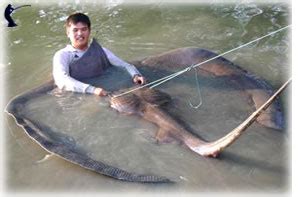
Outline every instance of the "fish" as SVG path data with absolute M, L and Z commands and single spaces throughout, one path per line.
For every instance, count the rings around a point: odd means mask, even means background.
M 284 118 L 278 100 L 271 104 L 267 110 L 262 110 L 261 106 L 273 92 L 272 87 L 264 80 L 246 71 L 224 58 L 219 57 L 215 60 L 198 68 L 196 73 L 206 76 L 217 78 L 219 77 L 228 79 L 228 81 L 234 81 L 237 90 L 241 90 L 252 98 L 256 111 L 238 127 L 230 132 L 225 136 L 217 140 L 210 142 L 205 141 L 198 136 L 189 131 L 173 116 L 166 111 L 166 106 L 171 103 L 171 97 L 166 93 L 150 89 L 145 89 L 123 97 L 110 97 L 109 101 L 112 108 L 116 109 L 125 114 L 137 115 L 157 125 L 159 129 L 155 137 L 160 142 L 168 141 L 170 139 L 174 139 L 184 144 L 193 151 L 203 156 L 216 157 L 223 150 L 236 140 L 245 130 L 249 124 L 256 120 L 262 125 L 273 128 L 281 129 L 283 125 L 281 120 Z M 60 140 L 60 138 L 53 138 L 50 126 L 42 126 L 40 122 L 36 122 L 28 117 L 22 110 L 30 100 L 47 94 L 57 88 L 52 78 L 37 87 L 29 90 L 16 96 L 10 100 L 5 109 L 6 113 L 13 117 L 18 126 L 22 128 L 27 135 L 39 145 L 47 151 L 52 154 L 84 168 L 117 180 L 144 183 L 172 183 L 173 181 L 164 176 L 141 174 L 126 171 L 118 167 L 109 165 L 102 161 L 93 159 L 87 154 Z M 130 62 L 139 68 L 144 67 L 153 68 L 157 69 L 162 67 L 166 67 L 178 69 L 204 61 L 216 55 L 212 52 L 199 48 L 189 47 L 187 48 L 181 48 L 170 51 Z

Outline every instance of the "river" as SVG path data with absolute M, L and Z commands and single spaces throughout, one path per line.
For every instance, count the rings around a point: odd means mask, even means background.
M 136 117 L 121 115 L 107 108 L 105 100 L 93 96 L 52 92 L 50 97 L 38 98 L 28 104 L 26 110 L 33 118 L 53 127 L 56 131 L 72 136 L 71 143 L 75 140 L 77 145 L 84 148 L 93 157 L 130 171 L 167 176 L 175 180 L 177 184 L 167 185 L 151 185 L 122 182 L 85 170 L 58 157 L 51 157 L 45 161 L 39 162 L 47 153 L 26 135 L 21 128 L 17 126 L 11 117 L 4 115 L 5 162 L 5 188 L 10 193 L 20 192 L 89 192 L 122 194 L 127 192 L 148 193 L 177 192 L 181 193 L 198 192 L 260 192 L 267 193 L 288 191 L 290 174 L 289 167 L 289 148 L 290 137 L 288 129 L 278 131 L 266 128 L 254 123 L 240 140 L 234 144 L 218 159 L 209 159 L 200 157 L 181 145 L 175 143 L 167 144 L 156 144 L 152 138 L 156 130 L 155 126 Z M 78 0 L 72 3 L 65 1 L 51 1 L 47 4 L 36 1 L 11 1 L 13 5 L 31 4 L 31 6 L 15 11 L 13 17 L 18 26 L 13 28 L 5 28 L 6 51 L 4 72 L 5 78 L 5 103 L 15 96 L 44 82 L 51 77 L 52 59 L 54 53 L 68 43 L 64 27 L 64 21 L 71 12 L 80 11 L 88 14 L 92 22 L 92 36 L 97 38 L 99 42 L 124 60 L 133 60 L 156 54 L 177 48 L 192 46 L 208 49 L 216 53 L 222 53 L 273 31 L 289 25 L 291 16 L 291 5 L 282 3 L 260 3 L 256 2 L 232 3 L 174 3 L 159 1 L 131 4 L 118 0 L 101 3 L 94 1 L 82 1 Z M 201 85 L 213 81 L 201 83 L 201 76 L 199 82 L 202 104 L 198 109 L 191 108 L 187 102 L 198 103 L 199 97 L 196 82 L 192 75 L 184 75 L 165 84 L 160 88 L 169 92 L 179 100 L 178 112 L 193 129 L 201 131 L 201 136 L 210 139 L 222 136 L 235 127 L 253 111 L 246 98 L 242 98 L 239 91 L 229 91 L 225 84 L 225 89 L 215 89 L 208 85 Z M 291 51 L 291 37 L 288 29 L 224 56 L 245 69 L 267 80 L 276 89 L 288 79 L 291 71 L 290 61 Z M 286 117 L 287 128 L 289 128 L 289 89 L 281 95 L 281 99 Z M 108 77 L 108 84 L 113 83 L 117 86 L 128 79 L 117 74 L 118 83 Z

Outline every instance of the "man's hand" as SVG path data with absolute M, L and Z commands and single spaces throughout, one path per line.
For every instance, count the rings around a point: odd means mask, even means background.
M 94 93 L 95 95 L 102 96 L 107 96 L 108 94 L 108 92 L 102 88 L 97 87 L 96 89 L 95 87 Z
M 146 82 L 146 80 L 143 76 L 139 75 L 134 75 L 133 80 L 134 83 L 140 85 L 144 85 Z

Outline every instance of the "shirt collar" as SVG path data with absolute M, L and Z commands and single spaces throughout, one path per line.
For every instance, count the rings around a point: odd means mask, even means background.
M 74 48 L 72 45 L 68 44 L 66 47 L 67 50 L 73 52 L 80 52 L 78 53 L 82 52 L 81 53 L 86 51 L 87 49 L 86 50 L 82 50 Z

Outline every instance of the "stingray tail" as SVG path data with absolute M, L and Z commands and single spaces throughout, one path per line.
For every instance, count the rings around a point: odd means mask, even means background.
M 239 138 L 253 122 L 257 119 L 260 114 L 270 106 L 275 99 L 287 86 L 291 81 L 291 79 L 289 79 L 286 83 L 282 85 L 282 87 L 277 90 L 267 101 L 254 112 L 243 122 L 237 127 L 223 137 L 215 141 L 201 144 L 200 146 L 194 147 L 190 147 L 192 150 L 203 156 L 210 156 L 215 157 L 222 151 L 227 147 L 229 146 Z

